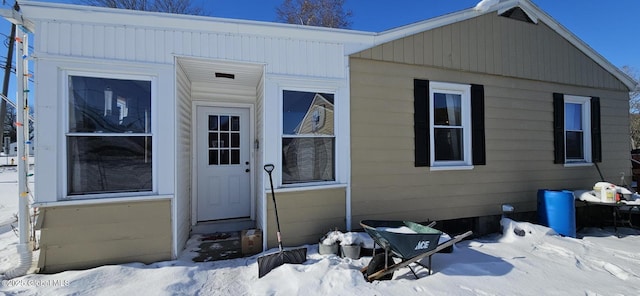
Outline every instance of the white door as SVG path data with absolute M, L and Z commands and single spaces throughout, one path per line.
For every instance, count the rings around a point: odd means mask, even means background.
M 197 220 L 203 221 L 250 217 L 251 211 L 251 199 L 249 113 L 249 108 L 230 108 L 198 106 L 196 116 L 197 123 L 196 140 Z

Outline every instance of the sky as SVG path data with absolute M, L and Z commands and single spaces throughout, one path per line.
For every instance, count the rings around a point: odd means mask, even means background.
M 637 20 L 640 16 L 640 0 L 614 0 L 610 1 L 584 0 L 533 0 L 533 2 L 617 67 L 630 66 L 640 72 L 640 24 Z M 345 8 L 353 12 L 351 29 L 364 31 L 379 32 L 446 14 L 474 7 L 480 0 L 345 0 Z M 191 0 L 197 5 L 201 5 L 207 15 L 217 17 L 275 22 L 276 18 L 275 10 L 284 0 Z M 8 35 L 9 29 L 8 22 L 0 20 L 0 32 Z M 41 0 L 45 2 L 76 3 L 82 0 Z M 6 0 L 2 8 L 9 8 L 13 1 Z M 0 50 L 0 59 L 7 55 Z

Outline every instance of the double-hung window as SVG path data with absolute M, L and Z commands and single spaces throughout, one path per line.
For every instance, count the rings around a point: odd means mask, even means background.
M 66 136 L 67 162 L 67 194 L 70 196 L 152 191 L 153 186 L 152 173 L 152 144 L 151 121 L 152 81 L 142 79 L 120 79 L 74 75 L 68 75 L 68 130 Z
M 438 82 L 426 80 L 414 79 L 414 141 L 415 167 L 429 166 L 432 170 L 465 169 L 471 169 L 476 165 L 486 165 L 484 107 L 484 86 L 476 84 L 465 84 Z
M 470 85 L 458 84 L 435 82 L 431 82 L 429 93 L 429 109 L 431 121 L 430 127 L 431 159 L 432 167 L 445 166 L 468 166 L 472 165 L 471 158 L 471 120 Z
M 282 139 L 282 184 L 290 184 L 335 181 L 335 145 L 334 122 L 334 95 L 326 93 L 284 90 L 282 100 L 283 104 Z
M 600 127 L 600 107 L 599 98 L 561 94 L 562 93 L 554 93 L 554 149 L 555 153 L 554 162 L 561 164 L 582 164 L 594 162 L 598 162 L 601 160 Z
M 577 162 L 591 162 L 591 146 L 590 123 L 590 109 L 589 98 L 585 97 L 569 96 L 565 96 L 565 101 L 564 105 L 565 113 L 565 158 L 566 163 Z

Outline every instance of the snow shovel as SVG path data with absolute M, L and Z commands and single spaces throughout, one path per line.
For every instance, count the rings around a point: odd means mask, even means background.
M 257 259 L 259 272 L 259 278 L 261 278 L 273 269 L 286 263 L 295 264 L 301 264 L 305 262 L 307 250 L 306 248 L 302 248 L 291 250 L 283 250 L 278 214 L 274 190 L 272 178 L 272 172 L 274 168 L 274 164 L 268 164 L 264 166 L 264 170 L 269 174 L 272 198 L 274 205 L 277 228 L 277 238 L 279 249 L 278 253 L 262 256 Z

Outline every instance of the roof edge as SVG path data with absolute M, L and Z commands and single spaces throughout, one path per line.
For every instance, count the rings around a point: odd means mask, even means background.
M 490 13 L 500 13 L 515 7 L 520 7 L 534 22 L 542 21 L 594 61 L 622 82 L 630 91 L 638 87 L 638 83 L 632 78 L 610 62 L 600 54 L 561 24 L 529 0 L 502 0 L 498 3 L 485 11 L 479 11 L 474 8 L 459 11 L 400 27 L 381 32 L 375 36 L 375 46 L 409 36 L 415 34 L 441 27 Z

